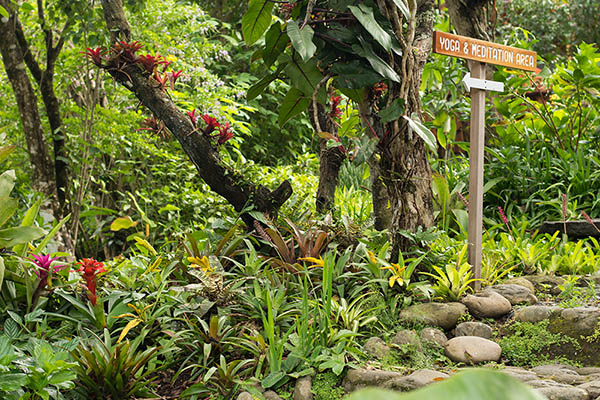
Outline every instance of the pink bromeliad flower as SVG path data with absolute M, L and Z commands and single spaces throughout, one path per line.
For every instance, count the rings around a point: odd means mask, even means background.
M 40 280 L 40 285 L 43 289 L 49 282 L 52 274 L 66 268 L 66 265 L 53 265 L 51 264 L 60 257 L 51 258 L 50 255 L 38 255 L 31 253 L 32 258 L 26 258 L 31 261 L 32 261 L 35 266 L 34 272 Z

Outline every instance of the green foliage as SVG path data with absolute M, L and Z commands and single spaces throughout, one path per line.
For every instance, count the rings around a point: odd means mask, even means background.
M 549 321 L 545 320 L 537 323 L 521 322 L 515 321 L 505 328 L 506 336 L 502 337 L 498 342 L 503 351 L 503 356 L 507 358 L 513 365 L 520 366 L 533 366 L 555 361 L 565 362 L 565 360 L 553 360 L 547 351 L 550 346 L 568 343 L 572 344 L 577 347 L 579 346 L 576 340 L 558 333 L 554 334 L 548 331 Z
M 315 400 L 341 400 L 344 394 L 344 390 L 341 384 L 341 378 L 330 371 L 326 372 L 320 373 L 315 376 L 312 381 L 312 391 Z

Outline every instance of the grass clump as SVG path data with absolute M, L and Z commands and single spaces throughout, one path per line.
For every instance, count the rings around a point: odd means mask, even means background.
M 327 372 L 321 373 L 315 376 L 312 382 L 312 391 L 315 400 L 340 400 L 344 395 L 344 390 L 341 384 L 342 378 L 327 370 Z
M 558 346 L 569 343 L 575 346 L 579 346 L 576 340 L 570 337 L 557 333 L 551 333 L 548 329 L 549 321 L 545 320 L 535 324 L 528 322 L 513 322 L 507 329 L 507 335 L 500 339 L 498 342 L 502 349 L 503 356 L 509 360 L 514 366 L 532 366 L 544 364 L 550 361 L 559 361 L 562 363 L 572 364 L 572 362 L 564 357 L 552 357 L 551 353 L 547 351 L 550 346 Z

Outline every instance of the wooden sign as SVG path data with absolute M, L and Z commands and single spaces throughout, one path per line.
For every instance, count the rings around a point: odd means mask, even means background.
M 492 64 L 530 71 L 536 71 L 537 63 L 537 53 L 533 51 L 512 47 L 467 37 L 438 31 L 435 30 L 433 51 L 436 53 L 451 56 Z

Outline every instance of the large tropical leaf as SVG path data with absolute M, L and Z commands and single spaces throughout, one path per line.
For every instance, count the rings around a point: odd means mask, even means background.
M 6 145 L 4 146 L 0 146 L 0 162 L 4 161 L 16 148 L 16 146 L 14 145 Z
M 403 116 L 408 122 L 409 126 L 415 133 L 421 137 L 432 152 L 436 152 L 437 150 L 436 138 L 432 132 L 418 121 L 407 116 Z
M 14 170 L 6 171 L 0 175 L 0 198 L 4 198 L 8 197 L 14 186 L 14 181 L 15 183 L 16 178 Z
M 288 121 L 295 116 L 305 110 L 308 106 L 310 102 L 310 98 L 304 96 L 302 92 L 295 88 L 291 88 L 285 97 L 281 106 L 279 112 L 278 122 L 280 127 L 284 125 Z
M 278 21 L 270 27 L 265 36 L 265 47 L 262 52 L 263 60 L 268 68 L 271 66 L 277 58 L 285 49 L 290 40 L 286 32 L 282 28 L 281 23 Z
M 379 24 L 375 19 L 373 9 L 361 3 L 358 7 L 354 6 L 348 6 L 353 15 L 357 18 L 360 23 L 373 37 L 388 53 L 392 47 L 392 38 Z
M 242 31 L 244 39 L 247 45 L 252 45 L 261 37 L 270 26 L 272 17 L 272 12 L 274 4 L 271 0 L 250 0 L 249 3 L 248 10 L 242 19 Z
M 301 29 L 300 30 L 297 22 L 291 19 L 287 24 L 287 33 L 295 50 L 299 53 L 303 61 L 305 62 L 312 58 L 317 49 L 313 42 L 314 31 L 308 24 Z
M 393 0 L 393 1 L 406 19 L 409 20 L 410 18 L 410 11 L 407 5 L 404 0 Z
M 360 45 L 353 45 L 353 50 L 360 56 L 366 58 L 374 70 L 378 73 L 383 77 L 391 80 L 396 82 L 400 82 L 401 80 L 397 73 L 384 60 L 377 56 L 369 44 L 363 39 L 359 37 Z
M 335 82 L 337 88 L 358 89 L 368 87 L 372 87 L 373 85 L 381 80 L 381 76 L 370 68 L 364 61 L 354 60 L 349 63 L 343 63 L 339 62 L 334 64 L 331 69 L 331 72 L 336 75 Z
M 302 92 L 307 98 L 312 98 L 317 86 L 323 77 L 321 73 L 318 69 L 315 60 L 309 60 L 308 62 L 304 63 L 291 57 L 286 57 L 289 62 L 285 69 L 286 74 L 290 77 L 293 86 Z M 323 104 L 326 102 L 326 95 L 323 84 L 318 93 L 318 101 Z M 280 63 L 284 58 L 280 57 Z
M 401 393 L 378 389 L 367 389 L 358 391 L 348 396 L 345 400 L 465 400 L 469 399 L 502 400 L 546 400 L 544 396 L 530 388 L 518 380 L 500 372 L 482 369 L 474 369 L 459 373 L 441 382 L 427 386 L 419 390 L 408 393 Z
M 40 228 L 36 227 L 14 227 L 0 230 L 0 248 L 8 248 L 14 246 L 18 244 L 25 243 L 35 240 L 41 237 L 45 234 L 45 231 Z
M 250 88 L 247 92 L 247 100 L 251 100 L 255 98 L 263 92 L 274 80 L 278 78 L 279 75 L 285 66 L 287 64 L 280 64 L 275 72 L 265 76 Z
M 382 123 L 386 123 L 394 121 L 400 118 L 404 112 L 405 108 L 405 103 L 404 99 L 397 98 L 389 106 L 384 109 L 379 111 L 378 115 Z

